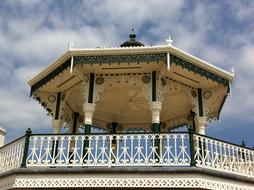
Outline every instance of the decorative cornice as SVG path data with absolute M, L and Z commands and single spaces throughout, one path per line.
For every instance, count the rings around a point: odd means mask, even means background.
M 137 54 L 115 55 L 109 55 L 87 56 L 74 56 L 74 65 L 79 64 L 115 64 L 135 62 L 141 63 L 142 62 L 157 62 L 162 61 L 165 65 L 167 61 L 167 54 L 165 53 L 152 53 L 150 54 Z M 170 55 L 170 60 L 171 64 L 174 64 L 193 72 L 198 74 L 201 76 L 206 77 L 206 78 L 224 85 L 224 86 L 228 86 L 229 84 L 229 80 L 222 77 L 207 70 L 192 63 L 182 59 L 174 55 Z M 35 91 L 40 88 L 61 73 L 71 65 L 71 60 L 70 58 L 67 60 L 61 65 L 55 69 L 43 78 L 33 85 L 31 87 L 31 91 L 30 95 L 32 95 L 34 91 Z
M 203 77 L 207 77 L 205 78 L 210 79 L 213 81 L 215 81 L 226 86 L 229 84 L 229 80 L 226 79 L 209 71 L 205 70 L 205 69 L 193 64 L 193 63 L 186 61 L 185 60 L 178 57 L 174 55 L 170 55 L 170 61 L 178 66 L 182 66 L 181 67 L 198 74 Z

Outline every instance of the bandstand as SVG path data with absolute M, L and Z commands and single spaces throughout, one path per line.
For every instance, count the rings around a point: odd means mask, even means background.
M 167 44 L 161 45 L 148 46 L 136 40 L 136 35 L 133 30 L 129 36 L 129 40 L 114 48 L 108 48 L 100 47 L 88 49 L 79 49 L 70 44 L 67 52 L 28 82 L 31 88 L 31 97 L 41 105 L 52 119 L 53 134 L 33 134 L 29 128 L 26 135 L 0 148 L 0 188 L 5 189 L 40 188 L 38 189 L 57 188 L 96 189 L 105 188 L 109 189 L 116 188 L 128 189 L 133 188 L 155 189 L 159 188 L 176 189 L 254 189 L 254 151 L 234 144 L 206 136 L 205 131 L 208 122 L 219 119 L 222 108 L 230 92 L 230 87 L 235 74 L 223 70 L 208 63 L 173 46 L 171 38 L 167 39 Z

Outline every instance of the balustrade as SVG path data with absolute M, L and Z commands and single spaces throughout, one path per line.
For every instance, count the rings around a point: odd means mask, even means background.
M 0 148 L 0 173 L 16 168 L 19 168 L 21 165 L 22 160 L 23 156 L 25 141 L 25 137 L 21 137 L 13 142 L 4 146 Z
M 140 133 L 110 134 L 46 134 L 33 134 L 27 133 L 26 137 L 23 137 L 1 148 L 0 149 L 0 173 L 16 168 L 23 167 L 116 167 L 141 167 L 150 166 L 171 167 L 169 166 L 188 167 L 195 166 L 200 167 L 254 177 L 254 150 L 246 148 L 209 137 L 189 132 L 173 132 L 169 133 Z

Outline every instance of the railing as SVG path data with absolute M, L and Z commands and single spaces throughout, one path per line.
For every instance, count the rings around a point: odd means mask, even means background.
M 186 166 L 190 165 L 190 156 L 188 148 L 189 141 L 189 137 L 188 133 L 174 133 L 170 134 L 119 134 L 113 135 L 107 134 L 85 135 L 53 135 L 45 136 L 41 135 L 31 136 L 28 156 L 26 162 L 27 166 L 98 166 L 102 167 L 119 166 L 177 166 L 177 165 Z
M 27 133 L 26 137 L 21 138 L 1 148 L 0 149 L 0 173 L 14 168 L 25 167 L 118 167 L 138 167 L 153 166 L 168 167 L 172 166 L 179 167 L 188 167 L 195 166 L 200 167 L 243 175 L 250 177 L 254 177 L 254 150 L 246 148 L 205 136 L 189 132 L 175 132 L 173 133 L 164 133 L 154 134 L 150 133 L 136 134 L 92 134 L 88 135 L 80 134 L 35 134 Z
M 196 134 L 194 136 L 195 156 L 196 166 L 201 167 L 229 172 L 232 173 L 237 173 L 243 175 L 250 176 L 254 177 L 254 150 L 253 150 L 229 143 L 212 138 Z
M 25 141 L 25 137 L 22 137 L 0 148 L 0 173 L 16 168 L 19 168 L 21 165 L 22 160 L 23 156 Z

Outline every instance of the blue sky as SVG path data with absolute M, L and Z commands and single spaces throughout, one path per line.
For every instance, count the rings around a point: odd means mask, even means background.
M 157 0 L 132 0 L 128 1 L 118 0 L 97 0 L 85 1 L 57 0 L 53 1 L 41 0 L 0 0 L 0 125 L 8 131 L 7 142 L 24 134 L 25 130 L 29 127 L 35 132 L 51 132 L 50 119 L 39 105 L 29 98 L 29 89 L 27 81 L 66 51 L 69 41 L 73 42 L 75 47 L 92 47 L 103 46 L 108 47 L 117 46 L 127 39 L 131 28 L 135 28 L 139 40 L 148 44 L 166 44 L 165 40 L 170 34 L 173 38 L 175 46 L 230 72 L 234 67 L 236 76 L 232 88 L 232 95 L 227 101 L 223 109 L 220 122 L 211 122 L 206 129 L 208 135 L 240 144 L 243 139 L 249 147 L 254 146 L 254 63 L 254 21 L 253 17 L 254 9 L 254 1 L 238 0 L 211 1 Z

